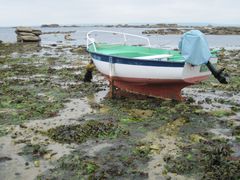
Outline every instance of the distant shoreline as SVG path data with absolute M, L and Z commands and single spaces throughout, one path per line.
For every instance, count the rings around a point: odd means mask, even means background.
M 115 24 L 103 25 L 69 25 L 49 24 L 44 24 L 40 26 L 33 26 L 31 27 L 40 28 L 72 28 L 89 27 L 93 27 L 100 28 L 98 27 L 109 28 L 143 28 L 147 29 L 143 31 L 142 34 L 146 34 L 148 35 L 152 34 L 167 35 L 180 35 L 188 31 L 193 29 L 197 29 L 203 32 L 204 34 L 209 35 L 240 35 L 240 26 L 215 26 L 208 24 L 210 25 L 204 26 L 199 26 L 181 25 L 173 23 L 168 24 L 164 23 L 160 23 L 162 24 L 141 24 L 137 25 L 129 24 L 119 24 L 113 25 Z M 10 27 L 13 28 L 17 28 L 15 27 Z

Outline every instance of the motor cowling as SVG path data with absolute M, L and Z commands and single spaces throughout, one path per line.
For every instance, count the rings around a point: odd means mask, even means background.
M 209 60 L 210 60 L 212 55 L 211 54 L 207 41 L 204 34 L 201 31 L 197 30 L 192 30 L 185 33 L 184 34 L 181 38 L 180 42 L 179 43 L 179 49 L 186 62 L 194 66 L 196 66 L 204 64 L 207 66 L 214 76 L 220 83 L 227 84 L 227 78 L 228 74 L 224 73 L 224 69 L 217 70 L 211 63 Z

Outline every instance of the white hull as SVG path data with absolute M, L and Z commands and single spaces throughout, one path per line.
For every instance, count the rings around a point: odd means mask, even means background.
M 107 76 L 122 78 L 128 78 L 130 81 L 138 78 L 141 79 L 162 80 L 182 80 L 207 76 L 211 75 L 211 72 L 209 70 L 202 72 L 200 72 L 200 70 L 201 66 L 192 66 L 189 64 L 185 64 L 184 67 L 170 67 L 148 66 L 135 65 L 127 64 L 117 64 L 119 63 L 112 64 L 108 62 L 100 61 L 96 59 L 93 59 L 93 61 L 98 70 L 103 74 Z

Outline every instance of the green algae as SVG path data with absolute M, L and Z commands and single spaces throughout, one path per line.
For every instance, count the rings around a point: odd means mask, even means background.
M 112 100 L 106 100 L 102 103 L 112 108 L 108 112 L 114 117 L 119 120 L 119 123 L 123 125 L 130 130 L 136 130 L 141 129 L 146 132 L 153 129 L 157 129 L 162 126 L 166 125 L 168 123 L 174 123 L 174 121 L 181 119 L 185 119 L 185 123 L 183 124 L 183 128 L 178 128 L 182 135 L 189 134 L 193 131 L 199 132 L 199 125 L 203 126 L 202 131 L 203 131 L 213 123 L 216 119 L 210 116 L 204 111 L 203 111 L 201 107 L 187 102 L 186 103 L 173 101 L 154 99 L 148 98 L 144 100 L 140 100 L 136 99 L 133 101 L 130 99 L 127 100 L 123 98 L 122 99 Z M 141 115 L 143 116 L 136 116 L 132 111 L 132 110 L 136 111 L 136 108 L 139 112 L 147 110 L 151 110 L 151 115 L 149 116 Z
M 14 58 L 10 54 L 14 52 L 25 53 L 33 53 L 35 47 L 39 52 L 39 47 L 32 45 L 6 44 L 0 46 L 0 52 L 6 56 L 0 58 L 0 67 L 1 71 L 0 76 L 0 124 L 20 124 L 28 120 L 33 119 L 46 118 L 56 116 L 59 110 L 63 108 L 65 103 L 69 98 L 82 97 L 92 93 L 94 93 L 102 89 L 103 84 L 97 83 L 78 84 L 83 80 L 82 74 L 76 76 L 75 72 L 83 71 L 85 67 L 79 66 L 69 66 L 69 61 L 64 57 L 55 58 L 51 57 L 19 57 Z M 56 64 L 57 68 L 53 69 Z M 67 83 L 70 81 L 70 85 Z
M 167 164 L 166 169 L 170 172 L 179 174 L 192 175 L 201 179 L 240 179 L 239 167 L 240 169 L 240 162 L 238 159 L 237 161 L 231 160 L 231 155 L 232 151 L 230 145 L 226 141 L 214 140 L 209 140 L 207 141 L 201 141 L 197 143 L 186 146 L 181 149 L 181 153 L 179 157 L 166 156 L 164 159 Z
M 220 118 L 223 117 L 234 115 L 235 113 L 231 110 L 220 109 L 220 110 L 211 111 L 210 114 L 212 115 Z
M 134 152 L 132 153 L 136 156 L 143 157 L 148 157 L 150 155 L 151 151 L 151 149 L 150 144 L 146 143 L 140 143 L 138 144 L 134 147 L 132 151 Z
M 61 98 L 67 97 L 65 93 L 59 89 L 55 88 L 46 91 L 43 97 L 38 93 L 44 92 L 37 88 L 31 88 L 20 86 L 14 86 L 4 85 L 0 87 L 0 93 L 5 95 L 0 97 L 0 120 L 1 124 L 18 124 L 30 119 L 44 118 L 51 117 L 55 116 L 58 111 L 63 107 L 63 103 L 65 101 Z
M 120 122 L 126 124 L 130 123 L 139 122 L 143 121 L 143 120 L 139 118 L 132 117 L 130 118 L 124 118 L 120 119 Z
M 240 126 L 236 126 L 235 128 L 234 126 L 232 133 L 234 136 L 238 136 L 239 138 L 240 134 Z
M 7 135 L 8 133 L 8 132 L 5 126 L 1 125 L 0 126 L 0 137 L 3 136 Z
M 0 43 L 0 55 L 9 55 L 16 52 L 19 53 L 24 53 L 28 52 L 29 53 L 38 52 L 42 49 L 40 45 L 37 43 Z
M 82 143 L 90 139 L 103 138 L 115 138 L 121 135 L 128 134 L 128 132 L 120 128 L 120 127 L 113 123 L 109 121 L 110 122 L 102 122 L 94 120 L 90 120 L 82 124 L 74 125 L 69 125 L 67 126 L 65 125 L 50 129 L 45 133 L 54 140 L 61 143 Z
M 61 179 L 69 179 L 70 176 L 72 180 L 73 179 L 84 179 L 87 177 L 91 179 L 91 178 L 99 167 L 94 161 L 88 160 L 87 160 L 83 157 L 76 154 L 72 154 L 74 155 L 65 156 L 59 160 L 58 161 L 58 166 L 50 171 L 49 175 L 41 175 L 37 178 L 40 179 L 55 179 L 61 177 Z
M 18 154 L 22 156 L 26 156 L 30 159 L 29 160 L 33 161 L 43 158 L 44 156 L 45 155 L 50 152 L 47 148 L 47 146 L 42 144 L 26 144 L 23 148 L 21 152 Z
M 231 164 L 225 163 L 223 167 L 206 163 L 212 161 L 220 157 L 215 158 L 211 156 L 219 151 L 224 157 L 221 161 L 228 161 L 229 155 L 225 156 L 224 152 L 230 150 L 222 144 L 208 140 L 213 136 L 207 131 L 216 124 L 217 117 L 212 116 L 202 110 L 200 106 L 194 105 L 189 102 L 185 102 L 167 101 L 149 98 L 145 99 L 129 99 L 121 98 L 112 100 L 108 99 L 103 102 L 104 106 L 110 107 L 106 114 L 114 118 L 114 123 L 118 123 L 130 132 L 126 139 L 119 136 L 111 142 L 116 143 L 113 148 L 103 150 L 97 153 L 94 157 L 90 157 L 82 152 L 75 152 L 72 154 L 64 157 L 59 160 L 55 168 L 41 176 L 43 178 L 54 178 L 61 176 L 65 180 L 70 173 L 72 179 L 85 178 L 99 179 L 103 178 L 114 179 L 124 178 L 147 179 L 149 175 L 142 170 L 150 159 L 152 154 L 151 143 L 136 143 L 138 139 L 144 138 L 147 133 L 156 130 L 162 129 L 162 131 L 158 131 L 160 136 L 165 133 L 168 127 L 171 136 L 176 136 L 184 138 L 180 142 L 190 143 L 193 133 L 198 137 L 201 137 L 201 140 L 194 141 L 195 144 L 187 146 L 184 144 L 179 146 L 184 154 L 179 156 L 180 160 L 175 157 L 164 158 L 167 163 L 166 172 L 172 172 L 189 176 L 195 177 L 195 174 L 200 174 L 199 177 L 204 177 L 205 171 L 208 178 L 217 177 L 219 172 L 214 170 L 218 166 L 222 171 L 226 168 L 233 168 L 237 167 L 235 163 Z M 60 138 L 62 133 L 69 137 L 69 132 L 73 132 L 73 137 L 76 132 L 69 129 L 65 131 L 60 128 Z M 141 116 L 135 114 L 144 111 L 151 109 L 151 114 Z M 95 168 L 91 171 L 87 171 L 87 162 L 93 163 Z M 67 163 L 79 161 L 72 166 Z M 218 147 L 217 150 L 207 149 L 211 147 Z M 227 175 L 236 177 L 226 170 Z M 201 170 L 197 169 L 200 160 Z M 116 145 L 121 140 L 121 146 Z M 205 156 L 208 160 L 203 160 Z M 78 132 L 82 132 L 81 128 Z M 207 168 L 211 169 L 207 172 Z M 220 150 L 223 146 L 223 151 Z M 93 138 L 98 137 L 94 135 Z
M 136 155 L 134 151 L 132 151 L 136 146 L 128 144 L 115 142 L 115 147 L 113 148 L 102 150 L 95 155 L 97 156 L 88 156 L 85 151 L 79 150 L 74 151 L 72 154 L 64 156 L 60 159 L 58 161 L 55 167 L 44 174 L 39 176 L 40 179 L 54 179 L 60 177 L 63 179 L 69 179 L 70 176 L 72 180 L 73 179 L 147 179 L 148 174 L 143 171 L 143 167 L 150 158 L 145 156 L 140 155 Z

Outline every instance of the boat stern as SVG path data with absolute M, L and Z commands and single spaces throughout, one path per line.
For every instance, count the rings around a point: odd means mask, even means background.
M 212 73 L 211 72 L 208 68 L 206 64 L 204 64 L 196 66 L 192 65 L 188 63 L 185 63 L 183 71 L 183 76 L 184 82 L 190 83 L 193 84 L 198 83 L 202 81 L 207 80 Z M 212 57 L 210 60 L 211 63 L 216 66 L 218 60 L 217 57 Z

